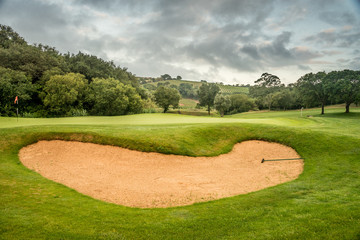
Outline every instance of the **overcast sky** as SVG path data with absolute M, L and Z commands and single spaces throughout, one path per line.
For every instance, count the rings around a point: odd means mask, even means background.
M 327 71 L 345 69 L 360 70 L 360 0 L 217 0 L 133 0 L 91 0 L 0 0 L 0 23 L 10 26 L 30 43 L 43 43 L 54 47 L 63 53 L 68 52 L 75 53 L 79 51 L 98 56 L 106 60 L 113 60 L 116 64 L 127 68 L 137 76 L 158 77 L 166 72 L 175 78 L 178 74 L 184 79 L 197 80 L 220 81 L 231 84 L 251 84 L 265 72 L 275 74 L 285 83 L 295 82 L 299 77 L 309 72 Z

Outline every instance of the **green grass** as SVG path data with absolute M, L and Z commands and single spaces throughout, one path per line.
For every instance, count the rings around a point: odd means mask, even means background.
M 360 109 L 352 109 L 352 114 L 343 114 L 344 108 L 327 109 L 324 116 L 319 115 L 318 109 L 304 111 L 304 116 L 309 115 L 314 117 L 301 117 L 299 111 L 276 112 L 256 112 L 224 117 L 200 117 L 169 114 L 148 114 L 114 117 L 89 117 L 41 119 L 6 118 L 0 118 L 0 239 L 360 239 Z M 252 193 L 183 207 L 160 209 L 141 209 L 124 207 L 92 199 L 62 185 L 51 181 L 24 167 L 19 161 L 17 155 L 19 148 L 42 139 L 57 139 L 74 140 L 121 146 L 132 149 L 196 156 L 212 156 L 230 151 L 234 143 L 249 139 L 260 139 L 279 142 L 293 147 L 305 160 L 304 172 L 294 181 Z
M 194 109 L 199 101 L 192 99 L 187 98 L 184 98 L 180 99 L 179 105 L 181 109 Z

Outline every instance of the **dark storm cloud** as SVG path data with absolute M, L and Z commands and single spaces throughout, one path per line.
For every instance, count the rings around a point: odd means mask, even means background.
M 222 67 L 224 66 L 236 69 L 251 71 L 256 70 L 257 66 L 252 64 L 252 61 L 248 61 L 248 58 L 244 55 L 242 56 L 237 48 L 236 43 L 227 42 L 226 38 L 214 38 L 199 43 L 187 45 L 184 49 L 186 53 L 191 59 L 196 60 L 201 60 L 211 64 L 212 66 L 217 67 Z
M 341 30 L 329 29 L 316 34 L 311 36 L 306 37 L 304 40 L 315 44 L 332 46 L 341 47 L 346 48 L 344 47 L 359 46 L 360 48 L 360 29 L 350 30 Z
M 320 13 L 320 19 L 332 25 L 351 25 L 355 23 L 356 23 L 356 18 L 353 13 L 347 12 L 341 12 L 331 11 L 328 11 Z
M 354 57 L 348 65 L 347 66 L 346 64 L 347 68 L 359 70 L 360 68 L 360 57 L 355 57 L 355 59 Z
M 303 65 L 298 65 L 298 68 L 301 70 L 307 71 L 311 71 L 312 70 L 309 66 Z
M 245 45 L 245 46 L 241 48 L 241 51 L 251 57 L 252 59 L 256 60 L 260 60 L 260 55 L 257 47 L 251 44 L 247 45 Z
M 269 44 L 256 46 L 252 45 L 243 46 L 242 51 L 246 53 L 255 60 L 254 63 L 259 62 L 265 67 L 276 66 L 280 66 L 295 65 L 308 62 L 309 60 L 320 57 L 321 54 L 311 51 L 305 48 L 288 48 L 287 46 L 290 42 L 292 34 L 291 32 L 283 32 L 275 38 L 273 42 Z
M 116 5 L 116 1 L 110 0 L 78 0 L 73 3 L 79 5 L 84 5 L 94 7 L 98 9 L 101 8 L 99 9 L 107 10 L 111 8 L 115 5 Z
M 63 26 L 66 22 L 64 13 L 60 7 L 56 5 L 48 4 L 43 4 L 39 2 L 27 1 L 18 1 L 3 1 L 3 5 L 0 10 L 1 15 L 4 15 L 16 28 L 24 30 L 26 29 L 30 32 L 35 31 L 35 32 L 56 30 L 56 28 Z
M 227 22 L 236 20 L 235 21 L 239 20 L 242 22 L 257 22 L 261 23 L 271 12 L 273 8 L 273 4 L 271 1 L 263 0 L 244 1 L 232 0 L 218 2 L 221 3 L 217 5 L 213 12 L 215 17 L 222 19 Z
M 22 35 L 27 41 L 35 43 L 41 43 L 51 45 L 61 49 L 63 43 L 64 50 L 69 46 L 72 51 L 71 46 L 76 44 L 76 38 L 72 29 L 71 30 L 72 21 L 76 21 L 77 17 L 70 15 L 63 9 L 61 5 L 52 4 L 38 1 L 5 1 L 2 8 L 0 8 L 0 18 L 3 23 L 11 26 L 16 31 Z M 81 25 L 78 20 L 78 26 Z
M 188 55 L 194 58 L 204 60 L 217 67 L 224 66 L 245 71 L 254 71 L 265 68 L 275 66 L 282 66 L 295 65 L 310 61 L 312 59 L 322 56 L 321 54 L 306 49 L 298 48 L 287 48 L 292 34 L 289 32 L 283 32 L 274 39 L 271 43 L 258 45 L 248 44 L 240 48 L 234 41 L 228 41 L 228 38 L 214 38 L 211 42 L 208 38 L 206 41 L 196 44 L 189 45 L 186 49 Z
M 71 8 L 67 10 L 66 5 L 51 3 L 44 1 L 16 1 L 5 1 L 3 8 L 0 9 L 0 15 L 6 15 L 6 24 L 10 25 L 13 29 L 23 35 L 27 41 L 35 43 L 41 43 L 53 46 L 63 52 L 71 52 L 75 53 L 81 51 L 104 57 L 108 55 L 104 52 L 115 46 L 119 47 L 122 44 L 113 36 L 100 34 L 98 28 L 90 22 L 94 18 L 85 11 L 75 13 L 71 12 Z M 81 34 L 81 31 L 88 31 L 97 37 L 90 37 L 85 34 Z M 7 14 L 11 12 L 17 14 Z
M 224 66 L 239 70 L 252 71 L 258 68 L 253 62 L 249 61 L 248 56 L 242 53 L 239 46 L 245 42 L 259 38 L 263 22 L 271 12 L 272 4 L 268 1 L 235 1 L 231 0 L 225 1 L 189 1 L 156 1 L 154 7 L 157 11 L 157 15 L 138 28 L 141 34 L 137 33 L 137 35 L 129 46 L 145 57 L 151 59 L 159 57 L 167 61 L 178 57 L 197 61 L 198 60 L 209 63 L 215 67 L 222 67 Z M 148 47 L 143 50 L 139 50 L 145 46 Z
M 337 11 L 340 2 L 336 0 L 296 0 L 292 1 L 278 0 L 224 0 L 220 1 L 196 0 L 142 0 L 138 1 L 124 0 L 58 0 L 54 1 L 36 0 L 0 0 L 0 20 L 2 24 L 10 25 L 30 42 L 44 43 L 55 47 L 63 52 L 74 52 L 83 51 L 110 60 L 115 56 L 121 65 L 127 64 L 143 74 L 153 75 L 170 71 L 184 72 L 192 76 L 198 75 L 197 64 L 206 64 L 208 71 L 207 76 L 215 76 L 222 67 L 241 72 L 263 71 L 265 69 L 291 66 L 305 71 L 311 69 L 311 63 L 318 58 L 326 56 L 325 50 L 330 54 L 333 50 L 327 46 L 346 47 L 359 46 L 360 34 L 353 23 L 359 19 L 348 10 Z M 338 28 L 348 24 L 348 29 L 320 32 L 304 38 L 304 33 L 292 28 L 310 16 L 315 21 L 321 21 Z M 326 49 L 313 50 L 322 42 Z M 297 45 L 296 41 L 301 44 L 306 43 L 306 47 Z M 195 66 L 190 69 L 186 64 Z

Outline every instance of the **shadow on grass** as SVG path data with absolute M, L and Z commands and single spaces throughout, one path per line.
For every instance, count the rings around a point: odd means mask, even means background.
M 348 118 L 355 119 L 360 119 L 360 112 L 351 112 L 347 113 L 343 112 L 327 113 L 326 114 L 326 111 L 324 115 L 318 114 L 313 116 L 315 117 L 328 118 L 333 118 L 350 119 Z

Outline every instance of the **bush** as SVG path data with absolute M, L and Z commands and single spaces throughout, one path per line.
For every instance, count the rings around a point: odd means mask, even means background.
M 250 110 L 256 110 L 257 108 L 254 99 L 248 97 L 247 95 L 243 94 L 238 94 L 230 96 L 231 106 L 230 104 L 229 112 L 230 114 L 234 114 L 244 112 L 246 112 Z
M 84 109 L 71 109 L 70 112 L 69 111 L 67 115 L 70 116 L 76 117 L 77 116 L 88 116 L 88 112 Z
M 143 102 L 140 96 L 135 89 L 129 85 L 125 85 L 119 81 L 113 78 L 102 79 L 96 77 L 90 85 L 90 93 L 88 97 L 88 102 L 91 102 L 93 105 L 91 111 L 92 114 L 97 115 L 108 115 L 108 116 L 129 114 L 138 113 L 142 112 L 143 106 Z
M 22 117 L 27 118 L 40 118 L 43 116 L 38 112 L 24 112 L 22 115 Z

